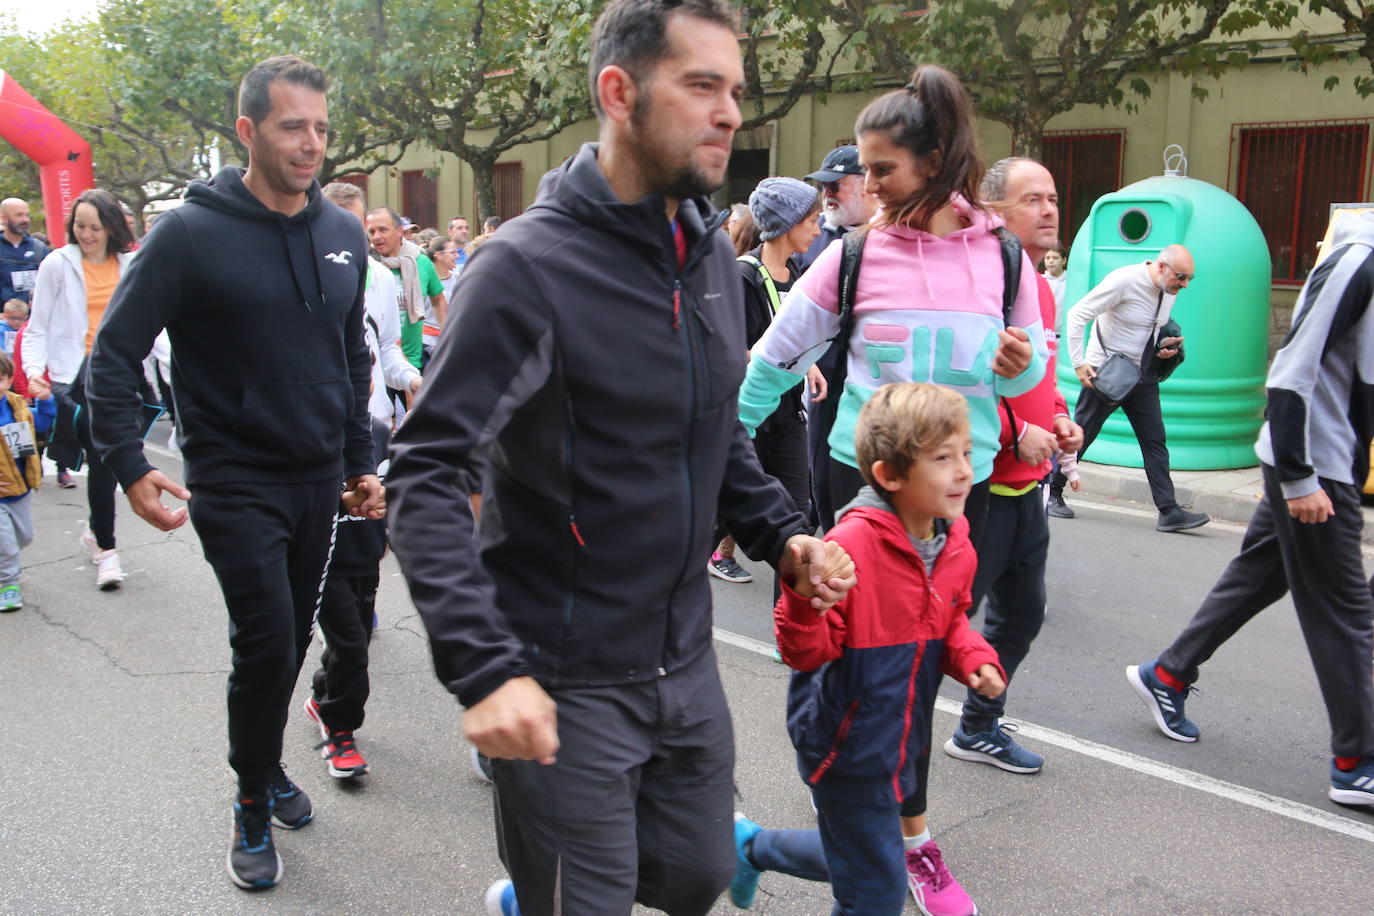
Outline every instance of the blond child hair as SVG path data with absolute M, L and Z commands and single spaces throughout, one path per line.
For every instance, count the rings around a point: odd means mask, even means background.
M 879 493 L 885 492 L 872 477 L 872 465 L 882 460 L 899 476 L 905 475 L 923 451 L 934 447 L 957 432 L 968 430 L 970 425 L 967 402 L 964 397 L 951 389 L 928 383 L 891 383 L 878 389 L 861 410 L 856 425 L 856 458 L 865 481 Z

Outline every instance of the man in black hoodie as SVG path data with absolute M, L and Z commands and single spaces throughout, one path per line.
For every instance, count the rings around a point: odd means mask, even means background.
M 188 510 L 163 506 L 161 492 L 191 500 L 189 514 L 222 587 L 230 619 L 232 669 L 228 684 L 229 761 L 239 781 L 228 867 L 232 881 L 246 889 L 270 887 L 279 882 L 283 867 L 272 842 L 271 827 L 300 828 L 313 817 L 309 799 L 285 774 L 279 761 L 291 692 L 306 652 L 333 543 L 334 518 L 341 499 L 354 513 L 379 518 L 384 510 L 372 452 L 368 408 L 370 368 L 362 315 L 368 245 L 355 218 L 322 200 L 316 178 L 327 142 L 326 76 L 297 57 L 277 57 L 257 65 L 242 81 L 236 130 L 249 154 L 249 168 L 224 167 L 210 182 L 192 182 L 184 206 L 166 214 L 120 283 L 95 340 L 87 382 L 94 441 L 140 517 L 166 531 L 184 524 Z M 163 327 L 169 332 L 188 492 L 149 464 L 142 450 L 138 389 L 142 360 Z
M 629 913 L 635 900 L 673 914 L 705 914 L 732 875 L 733 735 L 712 647 L 710 590 L 705 570 L 718 515 L 750 555 L 776 563 L 784 574 L 826 583 L 815 606 L 827 607 L 854 581 L 848 559 L 810 536 L 782 486 L 763 474 L 737 415 L 736 392 L 744 371 L 744 314 L 737 268 L 718 213 L 703 196 L 722 184 L 744 82 L 732 11 L 720 0 L 613 0 L 594 28 L 590 72 L 601 135 L 543 181 L 534 207 L 494 235 L 470 260 L 454 304 L 459 319 L 440 338 L 427 382 L 394 442 L 388 488 L 392 505 L 392 541 L 429 634 L 437 675 L 465 707 L 465 733 L 493 763 L 500 850 L 524 916 Z M 480 544 L 474 541 L 468 494 L 485 474 Z M 494 886 L 488 903 L 500 908 L 508 886 Z

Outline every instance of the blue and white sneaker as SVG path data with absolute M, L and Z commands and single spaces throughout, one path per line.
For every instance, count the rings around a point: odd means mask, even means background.
M 240 797 L 233 807 L 233 824 L 229 849 L 226 862 L 229 875 L 236 886 L 246 890 L 259 890 L 272 887 L 280 883 L 283 873 L 283 863 L 274 846 L 271 828 L 271 796 L 254 797 Z
M 495 882 L 488 888 L 484 899 L 486 913 L 490 916 L 520 916 L 520 910 L 516 897 L 513 884 L 509 879 L 503 879 Z
M 736 853 L 736 868 L 729 887 L 729 892 L 732 903 L 738 908 L 749 909 L 754 902 L 758 883 L 762 872 L 748 857 L 747 848 L 754 838 L 762 829 L 760 825 L 748 819 L 741 812 L 734 812 L 734 834 Z
M 1333 761 L 1331 765 L 1331 783 L 1328 793 L 1330 799 L 1343 805 L 1374 806 L 1374 757 L 1365 757 L 1353 771 L 1343 771 L 1338 769 Z
M 961 724 L 943 746 L 946 753 L 953 757 L 964 760 L 987 763 L 1006 771 L 1021 774 L 1031 774 L 1039 772 L 1043 766 L 1043 757 L 1019 745 L 1009 734 L 1017 728 L 1014 724 L 1002 723 L 992 730 L 971 734 L 964 732 Z
M 1184 706 L 1187 695 L 1197 689 L 1190 686 L 1181 691 L 1172 688 L 1161 681 L 1155 673 L 1155 661 L 1126 667 L 1126 678 L 1132 687 L 1149 709 L 1157 726 L 1164 735 L 1177 741 L 1190 743 L 1198 741 L 1200 729 L 1184 715 Z

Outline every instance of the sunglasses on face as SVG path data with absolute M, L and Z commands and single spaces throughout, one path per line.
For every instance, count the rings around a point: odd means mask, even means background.
M 840 181 L 836 180 L 836 181 L 821 182 L 821 188 L 827 193 L 838 194 L 840 187 Z
M 1173 273 L 1178 280 L 1186 283 L 1195 278 L 1196 274 L 1194 273 L 1181 273 L 1179 272 L 1166 262 L 1160 262 Z

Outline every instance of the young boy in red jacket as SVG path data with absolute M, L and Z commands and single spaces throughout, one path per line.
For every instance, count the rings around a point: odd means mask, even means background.
M 817 830 L 764 830 L 741 815 L 736 816 L 737 869 L 730 891 L 736 907 L 751 906 L 761 871 L 774 870 L 813 880 L 830 880 L 836 902 L 834 914 L 900 915 L 908 887 L 899 811 L 902 800 L 917 790 L 917 762 L 930 753 L 930 721 L 941 676 L 947 674 L 990 697 L 1000 695 L 1006 682 L 995 651 L 969 626 L 965 613 L 977 564 L 962 511 L 972 483 L 968 410 L 962 395 L 931 384 L 905 383 L 881 387 L 859 414 L 855 451 L 867 484 L 827 536 L 852 556 L 858 582 L 842 602 L 820 615 L 810 605 L 805 570 L 785 590 L 774 611 L 778 647 L 785 662 L 795 670 L 789 689 L 788 730 L 797 752 L 798 770 L 811 789 L 817 812 Z

